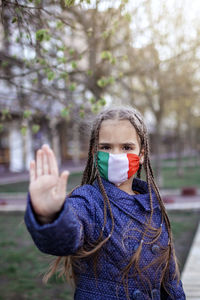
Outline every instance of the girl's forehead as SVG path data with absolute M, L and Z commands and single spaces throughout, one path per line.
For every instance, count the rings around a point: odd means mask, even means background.
M 103 139 L 104 140 L 108 139 L 109 140 L 126 140 L 127 142 L 133 140 L 138 140 L 138 135 L 134 127 L 130 121 L 128 120 L 117 120 L 113 119 L 115 120 L 104 120 L 101 124 L 99 134 L 99 141 Z

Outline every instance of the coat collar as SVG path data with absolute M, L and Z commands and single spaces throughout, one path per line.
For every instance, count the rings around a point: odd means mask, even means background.
M 140 179 L 136 178 L 133 179 L 132 188 L 135 192 L 136 191 L 140 193 L 136 195 L 131 195 L 123 191 L 116 186 L 112 183 L 102 178 L 102 182 L 109 198 L 112 202 L 119 206 L 126 208 L 130 211 L 131 206 L 134 208 L 133 202 L 135 205 L 136 203 L 140 205 L 144 210 L 149 211 L 151 210 L 150 204 L 150 200 L 149 195 L 148 186 L 146 182 Z M 156 196 L 154 191 L 152 189 L 152 197 L 153 209 L 159 207 L 159 204 Z M 95 186 L 99 189 L 98 183 L 96 178 L 93 184 Z

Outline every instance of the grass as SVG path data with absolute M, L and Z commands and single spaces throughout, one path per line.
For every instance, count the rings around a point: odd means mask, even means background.
M 0 215 L 0 234 L 1 238 L 0 243 L 0 262 L 1 266 L 0 271 L 0 299 L 9 299 L 7 300 L 22 299 L 40 299 L 47 300 L 64 299 L 69 300 L 73 299 L 72 292 L 66 284 L 60 280 L 59 280 L 54 277 L 46 286 L 42 282 L 42 274 L 44 274 L 52 258 L 40 252 L 34 245 L 26 229 L 23 219 L 23 213 L 5 213 Z
M 46 286 L 42 282 L 42 275 L 47 270 L 51 257 L 41 253 L 35 246 L 27 230 L 23 221 L 23 213 L 0 213 L 0 266 L 0 300 L 33 300 L 37 299 L 48 300 L 73 300 L 73 292 L 65 283 L 55 277 Z M 181 270 L 185 260 L 199 220 L 200 218 L 198 213 L 190 212 L 170 212 L 169 216 L 170 218 L 174 235 L 176 252 L 181 264 Z
M 200 223 L 200 218 L 199 211 L 187 211 L 183 212 L 177 211 L 170 211 L 168 214 L 171 223 L 172 231 L 174 239 L 175 248 L 178 260 L 179 260 L 180 267 L 180 271 L 182 271 L 186 259 L 197 228 L 199 221 Z
M 26 193 L 28 190 L 29 183 L 28 181 L 25 181 L 21 182 L 9 184 L 6 184 L 0 185 L 0 193 Z M 74 173 L 70 174 L 69 180 L 68 183 L 68 191 L 70 191 L 75 187 L 81 183 L 82 173 L 80 172 L 78 173 Z
M 173 189 L 185 187 L 195 187 L 200 188 L 200 179 L 199 181 L 200 175 L 200 167 L 185 167 L 184 170 L 184 174 L 183 176 L 179 176 L 177 175 L 177 171 L 175 167 L 170 167 L 172 168 L 164 168 L 162 169 L 163 181 L 163 188 L 169 189 Z
M 163 167 L 162 170 L 163 180 L 163 184 L 162 188 L 169 189 L 176 189 L 184 187 L 195 187 L 200 188 L 200 167 L 185 167 L 184 170 L 184 175 L 181 177 L 177 175 L 177 171 L 175 167 Z M 25 181 L 27 182 L 23 182 L 8 184 L 0 185 L 0 193 L 26 193 L 28 189 L 29 182 Z M 70 174 L 68 185 L 68 191 L 72 190 L 75 186 L 79 185 L 81 181 L 82 174 L 81 172 L 79 173 L 74 173 Z

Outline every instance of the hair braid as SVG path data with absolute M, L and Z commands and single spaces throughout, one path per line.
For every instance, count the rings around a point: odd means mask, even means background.
M 165 285 L 169 271 L 169 263 L 171 255 L 172 254 L 175 260 L 175 275 L 177 275 L 177 282 L 179 279 L 179 273 L 173 246 L 171 228 L 168 216 L 157 186 L 154 179 L 153 170 L 150 161 L 150 152 L 148 138 L 148 133 L 141 114 L 136 109 L 129 107 L 118 107 L 107 109 L 98 114 L 92 128 L 89 146 L 87 163 L 83 175 L 81 185 L 88 184 L 92 184 L 96 178 L 103 198 L 104 207 L 103 212 L 104 217 L 103 224 L 98 239 L 92 244 L 88 242 L 86 247 L 85 245 L 75 254 L 70 256 L 64 257 L 65 262 L 64 267 L 64 273 L 68 279 L 70 273 L 75 280 L 75 275 L 73 272 L 73 267 L 79 259 L 85 258 L 91 255 L 94 259 L 94 269 L 96 269 L 97 258 L 100 250 L 109 239 L 114 231 L 114 218 L 112 212 L 111 205 L 105 189 L 98 169 L 96 156 L 97 156 L 100 128 L 103 121 L 112 119 L 121 120 L 129 120 L 137 132 L 140 142 L 140 152 L 144 150 L 144 163 L 140 165 L 137 173 L 137 177 L 140 178 L 142 169 L 144 168 L 149 193 L 150 209 L 151 207 L 150 216 L 147 223 L 145 222 L 143 231 L 138 229 L 142 237 L 138 249 L 133 253 L 127 265 L 122 271 L 122 279 L 125 289 L 127 297 L 129 300 L 128 285 L 128 278 L 139 275 L 141 283 L 148 282 L 149 286 L 151 285 L 150 280 L 144 275 L 150 266 L 154 264 L 158 265 L 157 272 L 161 269 L 161 283 L 165 290 L 169 294 Z M 162 224 L 165 221 L 169 236 L 168 246 L 162 249 L 162 253 L 159 258 L 154 260 L 148 265 L 142 268 L 140 266 L 140 259 L 143 242 L 144 243 L 150 244 L 156 241 L 162 233 Z M 161 212 L 161 226 L 158 228 L 151 226 L 153 213 L 153 190 L 160 206 Z M 112 222 L 112 226 L 109 235 L 103 239 L 104 228 L 105 228 L 107 221 L 107 213 L 108 211 Z M 46 276 L 47 279 L 53 274 L 61 260 L 60 256 L 56 261 L 50 272 Z M 148 242 L 144 238 L 150 237 L 152 241 Z

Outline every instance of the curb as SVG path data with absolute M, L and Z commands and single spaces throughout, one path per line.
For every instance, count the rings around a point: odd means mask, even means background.
M 179 203 L 169 204 L 165 204 L 165 207 L 167 211 L 187 211 L 200 210 L 200 203 L 195 202 L 193 203 Z M 7 204 L 5 199 L 5 203 L 3 200 L 0 204 L 0 212 L 4 212 L 19 211 L 25 211 L 26 207 L 26 201 L 23 203 Z

